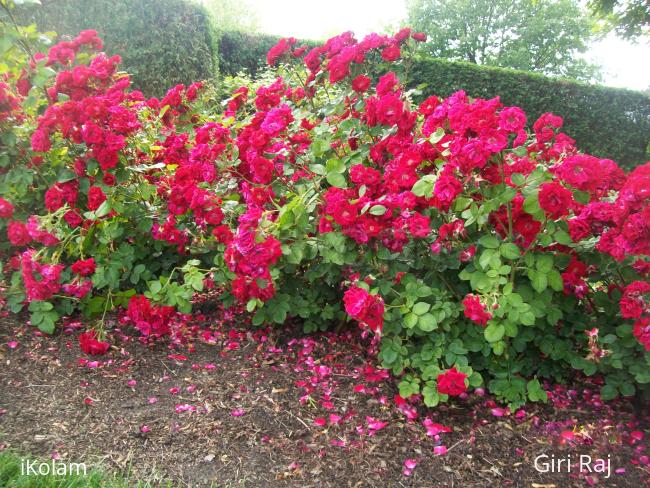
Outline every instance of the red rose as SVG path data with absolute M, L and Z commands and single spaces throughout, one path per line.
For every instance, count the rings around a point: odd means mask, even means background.
M 383 326 L 384 303 L 380 296 L 374 295 L 370 295 L 365 289 L 355 286 L 348 289 L 344 295 L 344 303 L 346 312 L 353 318 L 357 320 L 361 323 L 365 323 L 374 333 L 380 333 Z
M 486 311 L 485 307 L 478 296 L 470 294 L 468 294 L 463 301 L 464 311 L 464 316 L 476 323 L 484 327 L 485 327 L 488 321 L 492 318 L 492 314 Z
M 79 260 L 74 263 L 71 267 L 72 272 L 81 276 L 87 276 L 91 275 L 95 272 L 96 266 L 93 258 L 89 258 L 85 260 Z
M 13 221 L 8 224 L 7 230 L 7 235 L 10 242 L 13 246 L 22 246 L 30 243 L 32 239 L 28 231 L 27 226 L 23 222 L 17 221 Z
M 14 208 L 12 204 L 8 201 L 2 198 L 0 198 L 0 218 L 2 218 L 11 219 L 13 216 Z
M 395 45 L 391 45 L 383 49 L 381 55 L 382 59 L 390 62 L 399 59 L 401 54 L 399 46 Z
M 113 174 L 108 172 L 103 175 L 102 181 L 105 185 L 110 186 L 114 186 L 116 182 L 115 174 L 114 176 Z
M 82 351 L 87 354 L 92 355 L 102 355 L 106 353 L 110 347 L 109 343 L 105 341 L 101 341 L 97 340 L 96 332 L 93 330 L 89 330 L 79 335 L 79 344 Z
M 99 187 L 94 186 L 89 189 L 88 194 L 88 209 L 93 211 L 99 208 L 104 201 L 106 201 L 106 197 L 103 190 Z
M 352 82 L 352 87 L 354 91 L 361 93 L 367 91 L 370 86 L 371 80 L 368 76 L 361 74 L 356 77 Z
M 442 394 L 446 394 L 450 396 L 457 396 L 465 392 L 467 389 L 465 382 L 467 375 L 461 372 L 457 371 L 455 367 L 453 367 L 442 374 L 438 375 L 437 379 L 438 385 L 438 392 Z
M 539 199 L 539 206 L 545 211 L 546 215 L 553 219 L 557 219 L 568 214 L 574 203 L 572 192 L 554 181 L 550 183 L 545 183 L 540 186 Z

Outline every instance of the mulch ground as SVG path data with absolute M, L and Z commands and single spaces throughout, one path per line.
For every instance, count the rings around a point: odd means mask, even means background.
M 395 406 L 395 383 L 373 367 L 374 361 L 364 353 L 368 346 L 353 333 L 304 337 L 290 330 L 266 331 L 232 327 L 221 320 L 199 317 L 194 329 L 195 339 L 172 350 L 165 342 L 145 347 L 130 329 L 111 333 L 112 351 L 101 357 L 85 357 L 76 342 L 81 324 L 72 322 L 55 337 L 39 337 L 22 319 L 0 318 L 0 449 L 10 448 L 20 452 L 101 466 L 156 484 L 167 480 L 178 486 L 423 487 L 561 487 L 584 486 L 641 487 L 650 481 L 646 445 L 650 436 L 648 418 L 638 420 L 638 411 L 628 401 L 602 405 L 587 384 L 575 389 L 556 388 L 548 405 L 530 405 L 518 412 L 504 412 L 488 398 L 477 395 L 428 411 L 418 404 Z M 580 454 L 611 460 L 611 474 L 581 473 L 576 465 L 570 473 L 538 473 L 533 460 L 541 454 L 578 461 Z M 452 432 L 439 432 L 442 426 L 452 427 Z

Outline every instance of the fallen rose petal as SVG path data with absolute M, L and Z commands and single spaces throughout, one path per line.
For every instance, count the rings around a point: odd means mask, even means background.
M 498 417 L 502 417 L 506 414 L 506 410 L 505 409 L 500 407 L 498 407 L 491 409 L 492 416 Z
M 231 412 L 231 416 L 235 417 L 239 417 L 245 415 L 246 413 L 244 409 L 240 408 L 232 411 Z
M 418 464 L 418 461 L 415 459 L 405 459 L 404 464 L 405 467 L 411 470 L 415 468 Z
M 388 425 L 388 422 L 384 421 L 380 421 L 373 418 L 374 417 L 366 416 L 366 420 L 368 428 L 372 430 L 376 431 L 380 430 L 384 428 Z
M 437 446 L 433 448 L 434 455 L 438 455 L 437 456 L 446 454 L 447 453 L 447 449 L 446 446 L 442 445 L 441 446 Z
M 9 341 L 8 343 L 7 341 L 7 346 L 11 349 L 15 349 L 20 344 L 16 341 Z
M 326 419 L 321 417 L 319 418 L 315 418 L 313 422 L 314 422 L 315 425 L 322 427 L 326 425 L 327 423 Z
M 142 425 L 140 428 L 140 432 L 143 433 L 147 433 L 151 430 L 150 429 L 147 425 Z

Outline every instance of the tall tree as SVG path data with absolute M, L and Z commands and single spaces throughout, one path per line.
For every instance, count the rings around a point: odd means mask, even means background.
M 426 48 L 429 54 L 437 57 L 468 61 L 472 63 L 512 68 L 586 80 L 595 79 L 599 68 L 578 57 L 580 53 L 584 53 L 593 34 L 594 20 L 573 0 L 407 0 L 409 26 L 428 33 L 429 39 Z
M 589 0 L 589 7 L 601 22 L 601 26 L 607 31 L 615 30 L 617 34 L 624 38 L 635 40 L 644 37 L 650 36 L 650 0 Z
M 249 32 L 258 30 L 259 19 L 248 2 L 244 0 L 197 0 L 205 6 L 212 15 L 216 26 L 220 31 L 236 30 Z

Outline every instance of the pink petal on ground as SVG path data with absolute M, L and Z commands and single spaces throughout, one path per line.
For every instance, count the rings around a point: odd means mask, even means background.
M 192 405 L 186 404 L 176 404 L 175 409 L 176 413 L 182 413 L 188 411 L 192 411 L 192 412 L 196 411 L 196 407 Z
M 446 454 L 447 453 L 447 449 L 446 446 L 442 445 L 441 446 L 437 446 L 433 448 L 434 455 L 438 455 L 437 456 Z
M 631 440 L 632 438 L 635 442 L 639 442 L 643 440 L 644 434 L 642 431 L 632 431 L 630 434 Z
M 168 357 L 170 359 L 180 361 L 185 361 L 188 359 L 187 356 L 186 356 L 179 354 L 169 354 Z
M 405 467 L 412 470 L 413 469 L 418 465 L 418 461 L 415 459 L 405 459 L 404 464 Z
M 244 409 L 240 408 L 232 411 L 231 412 L 231 416 L 235 417 L 239 417 L 245 415 L 246 413 Z
M 140 432 L 143 433 L 147 433 L 151 430 L 150 429 L 147 425 L 142 425 L 140 428 Z
M 426 428 L 428 436 L 435 436 L 441 433 L 447 433 L 452 432 L 452 428 L 443 425 L 432 421 L 430 418 L 426 418 L 423 422 L 423 426 Z
M 340 415 L 334 414 L 330 414 L 329 416 L 329 420 L 330 424 L 334 424 L 336 425 L 340 423 L 342 418 Z
M 154 404 L 158 402 L 158 399 L 155 397 L 149 397 L 148 399 L 148 403 L 150 404 Z
M 385 421 L 380 421 L 373 418 L 374 417 L 366 416 L 366 420 L 368 428 L 371 430 L 377 431 L 382 429 L 386 427 L 389 423 Z
M 569 430 L 564 430 L 560 435 L 561 439 L 565 441 L 573 441 L 575 440 L 575 436 L 574 432 Z
M 314 424 L 320 427 L 323 427 L 327 424 L 327 420 L 325 418 L 319 417 L 321 418 L 315 418 L 313 422 L 314 422 Z
M 496 417 L 502 417 L 506 414 L 506 410 L 505 409 L 500 407 L 496 407 L 491 410 L 492 415 Z
M 130 379 L 127 383 L 128 386 L 132 388 L 136 386 L 137 385 L 137 381 L 133 379 Z
M 179 393 L 180 392 L 180 388 L 178 387 L 173 387 L 169 389 L 169 393 L 173 395 L 175 395 Z
M 9 341 L 8 343 L 7 341 L 7 345 L 10 349 L 14 349 L 20 344 L 16 341 Z

